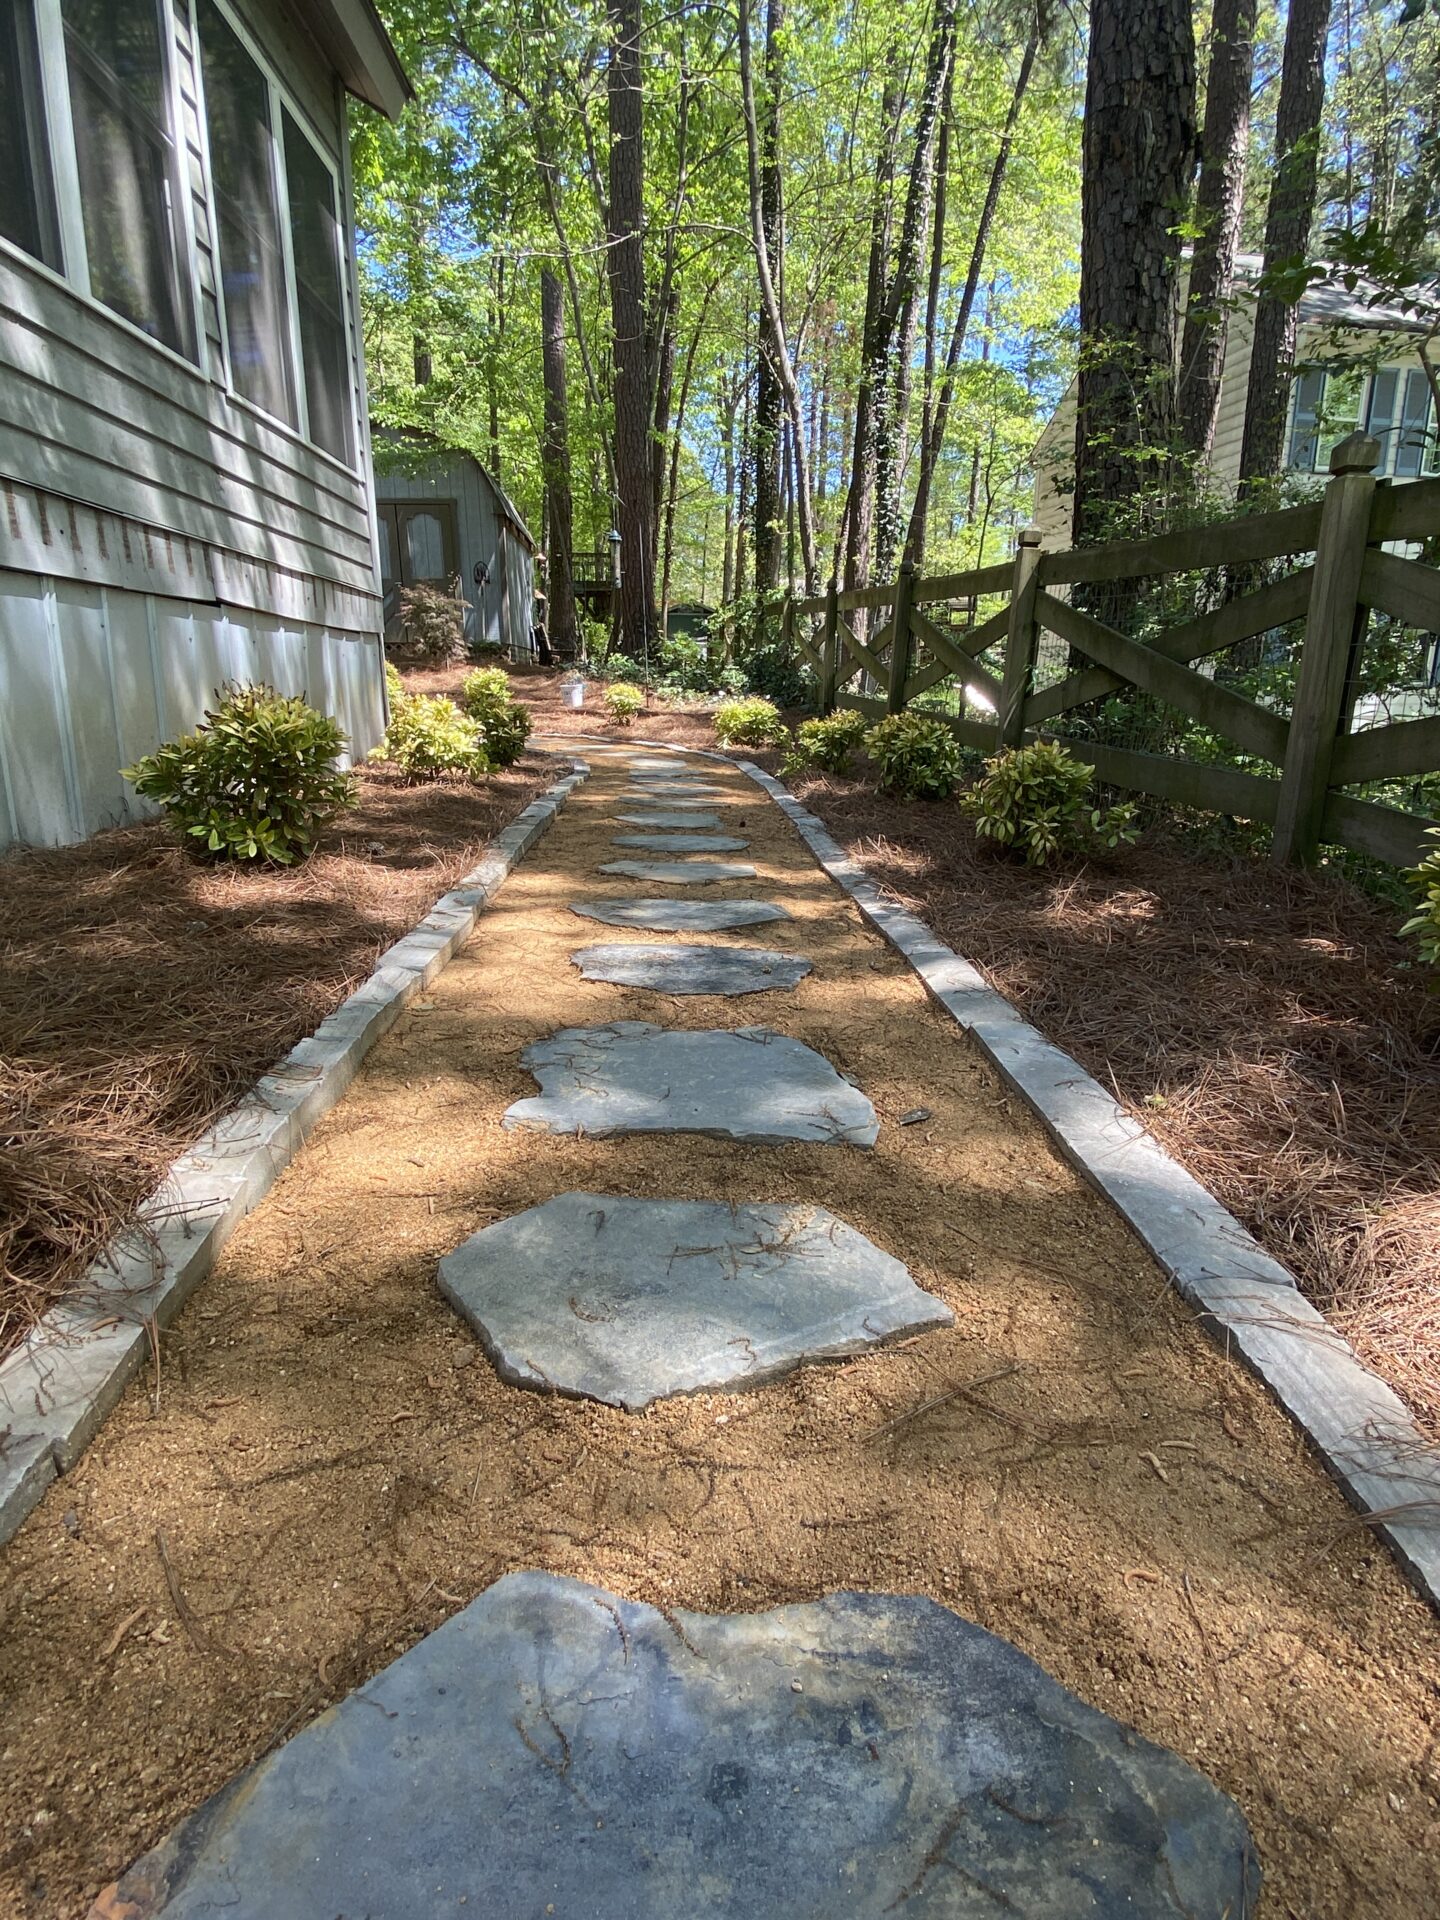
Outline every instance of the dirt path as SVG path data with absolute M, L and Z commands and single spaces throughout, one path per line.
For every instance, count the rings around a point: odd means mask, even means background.
M 66 1916 L 233 1773 L 509 1570 L 534 1566 L 583 1577 L 660 1606 L 753 1610 L 847 1586 L 928 1593 L 1010 1638 L 1086 1699 L 1196 1762 L 1241 1803 L 1268 1872 L 1265 1915 L 1415 1917 L 1433 1898 L 1440 1771 L 1440 1634 L 1260 1390 L 1207 1342 L 1116 1218 L 1071 1174 L 902 964 L 822 875 L 779 812 L 737 771 L 708 764 L 760 876 L 696 894 L 778 898 L 794 918 L 764 927 L 764 945 L 808 953 L 816 968 L 796 989 L 725 1004 L 582 983 L 567 956 L 606 932 L 566 911 L 567 900 L 663 891 L 602 875 L 625 773 L 597 756 L 595 773 L 485 915 L 467 948 L 386 1038 L 164 1342 L 158 1406 L 138 1387 L 0 1560 L 0 1914 Z M 688 1198 L 820 1201 L 901 1260 L 956 1312 L 955 1328 L 791 1376 L 750 1394 L 667 1402 L 642 1417 L 505 1388 L 434 1286 L 436 1261 L 485 1222 L 571 1188 Z M 622 1019 L 694 1028 L 764 1022 L 807 1042 L 860 1082 L 882 1119 L 878 1147 L 749 1149 L 707 1139 L 584 1140 L 501 1130 L 505 1106 L 535 1090 L 519 1050 L 560 1026 Z M 965 1382 L 1005 1374 L 882 1433 L 878 1429 Z M 934 1117 L 902 1129 L 898 1116 L 923 1104 Z

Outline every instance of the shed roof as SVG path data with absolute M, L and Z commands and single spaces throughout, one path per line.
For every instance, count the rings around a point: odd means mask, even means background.
M 538 545 L 517 507 L 484 462 L 467 450 L 448 446 L 435 434 L 422 429 L 408 427 L 400 428 L 379 425 L 372 422 L 372 449 L 384 445 L 409 445 L 425 449 L 428 460 L 452 464 L 465 460 L 477 468 L 495 499 L 499 511 L 533 553 L 538 552 Z
M 351 94 L 395 121 L 414 92 L 373 0 L 290 0 L 291 9 L 307 28 Z

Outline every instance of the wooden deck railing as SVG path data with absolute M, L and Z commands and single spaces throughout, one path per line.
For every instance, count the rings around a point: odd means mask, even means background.
M 1311 861 L 1321 843 L 1341 843 L 1396 864 L 1414 863 L 1431 819 L 1344 793 L 1345 786 L 1440 771 L 1440 716 L 1402 720 L 1362 732 L 1347 731 L 1356 661 L 1373 608 L 1417 629 L 1440 634 L 1440 570 L 1384 550 L 1384 545 L 1440 536 L 1440 478 L 1393 486 L 1376 484 L 1377 442 L 1357 433 L 1335 448 L 1327 490 L 1317 502 L 1136 541 L 1043 554 L 1035 530 L 1022 533 L 1012 562 L 952 575 L 921 579 L 906 567 L 890 585 L 781 601 L 785 632 L 815 670 L 821 712 L 839 705 L 881 717 L 948 679 L 976 692 L 995 717 L 946 719 L 961 740 L 986 752 L 1042 736 L 1064 742 L 1109 785 L 1268 823 L 1277 862 Z M 1140 643 L 1082 610 L 1055 590 L 1314 555 L 1313 561 Z M 1062 717 L 1127 687 L 1140 690 L 1276 771 L 1269 775 L 1065 734 Z M 1303 618 L 1305 624 L 1289 718 L 1191 664 Z M 1037 651 L 1046 632 L 1087 661 L 1044 688 L 1035 687 Z M 967 625 L 957 626 L 927 611 L 958 600 L 968 603 Z M 975 624 L 974 606 L 999 595 L 1005 601 Z M 871 616 L 863 639 L 849 616 L 861 608 Z M 853 690 L 856 675 L 867 675 L 878 693 Z

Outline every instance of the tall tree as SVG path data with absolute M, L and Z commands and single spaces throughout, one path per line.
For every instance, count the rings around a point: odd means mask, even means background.
M 1251 486 L 1277 474 L 1281 464 L 1288 389 L 1293 370 L 1298 326 L 1298 301 L 1304 275 L 1287 286 L 1285 278 L 1302 268 L 1315 210 L 1325 86 L 1325 60 L 1331 0 L 1290 0 L 1275 131 L 1275 165 L 1267 207 L 1261 292 L 1256 306 L 1240 470 L 1242 486 Z
M 1188 196 L 1195 151 L 1195 50 L 1190 0 L 1092 0 L 1083 140 L 1080 328 L 1073 533 L 1077 544 L 1097 537 L 1112 507 L 1136 495 L 1166 471 L 1175 436 L 1175 372 L 1181 218 Z
M 564 309 L 561 283 L 548 265 L 540 271 L 543 382 L 545 391 L 543 461 L 545 520 L 548 531 L 548 633 L 551 644 L 560 658 L 571 659 L 578 650 L 578 630 L 573 585 L 573 516 L 571 491 Z
M 609 135 L 607 264 L 611 306 L 614 383 L 615 459 L 621 570 L 617 631 L 622 649 L 635 657 L 649 657 L 657 635 L 655 584 L 655 501 L 651 371 L 645 317 L 643 103 L 640 0 L 606 0 L 610 34 L 606 87 Z
M 785 404 L 778 363 L 778 342 L 767 310 L 762 302 L 759 315 L 759 349 L 754 421 L 754 529 L 753 546 L 757 595 L 773 594 L 779 585 L 782 565 L 781 494 L 782 439 Z M 781 170 L 781 98 L 783 82 L 782 40 L 785 0 L 767 0 L 760 138 L 760 188 L 763 225 L 783 317 L 784 283 L 784 251 Z
M 1243 208 L 1248 143 L 1257 0 L 1215 0 L 1195 217 L 1197 231 L 1192 252 L 1185 323 L 1180 362 L 1179 405 L 1185 447 L 1207 462 L 1213 441 L 1228 334 L 1228 308 Z

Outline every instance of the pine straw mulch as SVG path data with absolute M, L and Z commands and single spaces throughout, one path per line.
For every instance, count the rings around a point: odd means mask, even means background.
M 627 729 L 618 728 L 609 718 L 602 704 L 606 683 L 602 680 L 586 680 L 586 705 L 578 710 L 565 706 L 560 689 L 561 669 L 509 666 L 514 695 L 531 710 L 536 732 L 571 736 L 596 735 L 622 744 L 628 740 L 659 740 L 696 749 L 715 749 L 716 743 L 710 710 L 703 698 L 679 706 L 651 696 L 651 706 Z M 460 686 L 472 666 L 467 663 L 457 666 L 406 671 L 405 680 L 409 690 L 429 694 L 443 693 L 458 699 Z
M 872 875 L 982 969 L 1036 1026 L 1085 1065 L 1295 1274 L 1303 1290 L 1409 1404 L 1430 1437 L 1440 1440 L 1440 997 L 1396 931 L 1400 916 L 1332 875 L 1282 872 L 1256 858 L 1210 855 L 1154 829 L 1123 855 L 1054 871 L 1032 871 L 976 844 L 973 827 L 950 806 L 891 801 L 860 782 L 817 777 L 789 783 Z
M 476 860 L 482 847 L 556 776 L 552 762 L 532 756 L 481 786 L 451 783 L 409 788 L 388 768 L 361 770 L 359 804 L 337 821 L 312 859 L 301 870 L 230 871 L 198 864 L 159 823 L 106 832 L 77 847 L 16 852 L 0 860 L 4 921 L 0 934 L 0 1354 L 8 1350 L 126 1223 L 170 1162 L 260 1075 L 341 1003 L 372 969 L 380 952 L 409 929 Z

